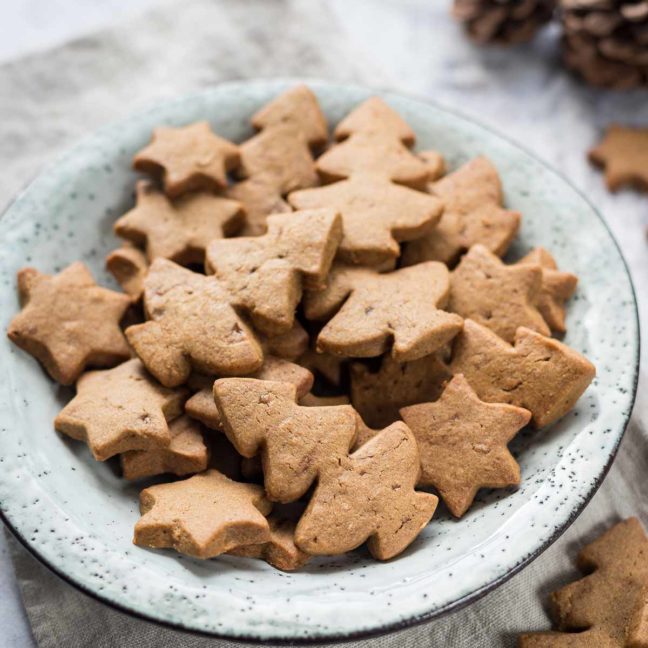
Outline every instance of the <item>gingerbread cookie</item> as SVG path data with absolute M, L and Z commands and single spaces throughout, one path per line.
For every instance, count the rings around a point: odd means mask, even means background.
M 204 189 L 209 190 L 218 190 L 227 186 L 227 172 L 233 170 L 239 163 L 239 148 L 232 143 L 214 134 L 207 122 L 197 122 L 183 127 L 162 127 L 154 130 L 151 143 L 135 155 L 133 165 L 136 170 L 162 177 L 165 192 L 170 198 L 175 198 L 186 192 Z
M 467 318 L 462 333 L 456 337 L 450 369 L 455 374 L 462 373 L 481 399 L 493 403 L 507 403 L 531 410 L 534 425 L 539 428 L 547 426 L 559 419 L 571 409 L 595 376 L 595 368 L 585 357 L 558 341 L 544 336 L 523 327 L 517 330 L 513 346 L 509 345 L 493 332 Z
M 520 648 L 548 648 L 560 646 L 604 647 L 615 648 L 648 646 L 648 625 L 646 621 L 648 610 L 648 538 L 637 518 L 630 518 L 617 524 L 583 549 L 578 556 L 577 565 L 587 576 L 564 587 L 551 595 L 551 609 L 558 632 L 542 632 L 521 636 L 519 642 Z
M 399 419 L 399 410 L 408 405 L 435 400 L 440 396 L 445 382 L 450 379 L 452 375 L 438 354 L 431 354 L 411 362 L 399 362 L 388 356 L 383 359 L 378 372 L 373 372 L 362 363 L 352 363 L 351 368 L 351 401 L 354 407 L 368 424 L 377 428 L 384 427 Z
M 295 543 L 305 552 L 314 555 L 333 555 L 352 550 L 367 541 L 369 551 L 377 559 L 386 560 L 399 554 L 412 542 L 433 516 L 438 500 L 435 495 L 415 491 L 415 486 L 420 472 L 419 455 L 414 436 L 404 423 L 398 422 L 380 432 L 352 454 L 332 463 L 321 475 L 314 493 L 296 528 Z
M 33 268 L 23 268 L 18 272 L 17 279 L 19 298 L 22 309 L 11 321 L 7 333 L 12 342 L 36 358 L 54 380 L 66 386 L 74 383 L 86 367 L 105 367 L 114 365 L 130 357 L 130 351 L 119 324 L 131 302 L 129 297 L 101 287 L 96 284 L 90 272 L 83 263 L 75 262 L 56 275 L 46 275 Z
M 312 407 L 325 407 L 343 405 L 348 405 L 350 401 L 347 395 L 327 396 L 321 396 L 309 393 L 300 398 L 299 403 L 301 406 Z
M 446 344 L 462 329 L 462 317 L 439 310 L 447 303 L 449 291 L 448 269 L 442 263 L 428 262 L 382 275 L 370 269 L 336 265 L 331 272 L 326 290 L 307 293 L 304 304 L 305 313 L 308 318 L 325 318 L 335 314 L 319 333 L 317 340 L 317 350 L 345 357 L 375 357 L 389 350 L 396 361 L 414 360 L 434 352 Z
M 149 262 L 159 257 L 167 258 L 183 265 L 203 263 L 207 246 L 212 240 L 235 234 L 241 227 L 244 220 L 243 209 L 240 203 L 207 193 L 193 193 L 183 196 L 172 202 L 149 181 L 139 181 L 136 188 L 136 206 L 117 220 L 114 226 L 115 234 L 137 244 L 145 244 Z
M 603 140 L 589 152 L 589 158 L 592 163 L 605 169 L 605 177 L 607 185 L 610 191 L 616 191 L 625 186 L 630 186 L 648 192 L 648 128 L 633 128 L 616 125 L 611 125 L 606 131 Z
M 262 544 L 270 540 L 270 530 L 266 517 L 273 506 L 265 499 L 262 487 L 233 481 L 212 469 L 182 481 L 151 486 L 140 493 L 140 508 L 142 516 L 135 526 L 134 543 L 139 546 L 155 548 L 172 548 L 179 552 L 195 557 L 206 559 L 231 551 L 241 546 Z
M 158 258 L 152 263 L 145 281 L 144 303 L 148 321 L 125 329 L 127 339 L 148 370 L 165 386 L 172 387 L 185 383 L 192 371 L 214 375 L 248 374 L 259 368 L 263 360 L 263 353 L 260 345 L 250 328 L 237 314 L 229 302 L 231 298 L 215 278 L 193 272 L 165 259 Z
M 341 214 L 343 222 L 343 237 L 338 252 L 338 258 L 345 262 L 374 266 L 396 259 L 400 253 L 399 242 L 409 241 L 428 234 L 440 220 L 443 209 L 443 203 L 434 196 L 395 184 L 381 177 L 362 173 L 330 185 L 292 192 L 288 197 L 288 202 L 296 209 L 332 208 Z
M 541 267 L 537 265 L 524 264 L 506 265 L 482 244 L 472 246 L 451 274 L 450 285 L 450 294 L 447 309 L 489 328 L 509 343 L 513 342 L 517 328 L 523 326 L 545 335 L 550 335 L 550 329 L 536 306 L 539 300 L 542 287 L 543 275 Z
M 214 377 L 209 377 L 198 374 L 194 374 L 189 380 L 189 387 L 198 390 L 185 404 L 185 412 L 193 418 L 198 420 L 211 429 L 222 430 L 222 421 L 214 400 L 213 393 Z M 261 368 L 249 377 L 259 380 L 266 380 L 290 383 L 295 385 L 297 397 L 301 398 L 309 392 L 313 384 L 313 375 L 309 370 L 289 361 L 267 355 Z
M 425 151 L 421 151 L 417 153 L 418 157 L 424 162 L 427 172 L 427 179 L 429 183 L 431 183 L 441 178 L 446 172 L 446 165 L 445 160 L 439 152 L 434 150 L 427 150 Z
M 197 422 L 186 416 L 181 416 L 172 421 L 169 426 L 171 440 L 169 446 L 144 450 L 134 450 L 121 454 L 120 458 L 124 478 L 131 480 L 167 473 L 181 476 L 206 471 L 208 460 L 208 451 L 203 439 L 202 426 Z
M 516 263 L 520 264 L 539 265 L 542 270 L 542 280 L 540 292 L 537 298 L 537 307 L 543 318 L 552 330 L 562 334 L 566 331 L 565 318 L 565 303 L 575 292 L 578 280 L 576 276 L 568 272 L 558 271 L 555 260 L 549 252 L 543 248 L 539 247 L 534 249 Z
M 504 254 L 517 234 L 521 219 L 519 212 L 502 209 L 502 186 L 497 171 L 490 161 L 484 157 L 477 157 L 432 185 L 430 191 L 444 201 L 445 209 L 437 227 L 421 238 L 409 244 L 403 254 L 404 265 L 412 265 L 423 261 L 434 260 L 454 265 L 462 253 L 474 245 L 480 243 L 499 256 Z
M 85 373 L 77 382 L 77 394 L 57 416 L 54 423 L 56 430 L 77 440 L 86 442 L 96 460 L 103 461 L 115 455 L 132 450 L 147 450 L 168 447 L 171 442 L 171 436 L 167 423 L 181 414 L 187 391 L 182 389 L 169 389 L 159 386 L 147 373 L 138 359 L 132 359 L 112 369 Z
M 351 406 L 321 407 L 304 407 L 297 404 L 297 390 L 293 384 L 242 378 L 218 379 L 214 385 L 214 397 L 222 419 L 225 433 L 242 456 L 252 457 L 261 452 L 266 492 L 269 500 L 281 502 L 295 501 L 305 494 L 311 485 L 331 463 L 337 464 L 339 457 L 346 455 L 354 440 L 356 429 L 356 414 Z
M 510 405 L 485 403 L 479 399 L 463 375 L 458 374 L 449 382 L 438 400 L 406 407 L 400 410 L 401 416 L 416 438 L 421 458 L 422 472 L 417 485 L 436 489 L 454 517 L 461 517 L 471 505 L 478 490 L 482 488 L 501 488 L 518 485 L 520 481 L 520 468 L 506 446 L 513 438 L 530 420 L 532 414 L 527 410 Z
M 264 560 L 271 565 L 283 571 L 293 571 L 303 566 L 310 560 L 310 556 L 298 548 L 294 541 L 295 525 L 293 521 L 276 517 L 272 514 L 268 519 L 270 530 L 270 540 L 262 544 L 248 545 L 239 547 L 230 551 L 230 555 L 260 559 Z
M 299 357 L 298 362 L 301 366 L 306 368 L 314 374 L 322 376 L 326 382 L 335 387 L 339 387 L 342 382 L 342 376 L 344 363 L 344 359 L 328 353 L 318 352 L 309 348 Z
M 148 271 L 148 261 L 145 253 L 133 245 L 128 243 L 110 253 L 106 258 L 106 268 L 113 276 L 122 288 L 131 298 L 134 302 L 138 302 L 142 297 L 144 290 L 144 280 Z
M 268 218 L 268 233 L 262 236 L 215 240 L 208 246 L 206 267 L 230 293 L 232 305 L 249 313 L 256 327 L 269 335 L 285 333 L 293 326 L 296 308 L 301 298 L 303 286 L 320 287 L 326 278 L 342 234 L 340 217 L 331 209 L 322 209 L 272 216 Z
M 261 130 L 283 124 L 288 124 L 296 127 L 303 135 L 309 145 L 316 148 L 325 145 L 328 138 L 327 123 L 314 93 L 306 85 L 298 85 L 280 95 L 256 112 L 252 118 L 251 122 L 256 129 Z
M 335 128 L 334 135 L 336 140 L 341 141 L 355 134 L 378 133 L 400 141 L 407 146 L 413 146 L 416 139 L 413 131 L 403 118 L 382 99 L 378 97 L 371 97 L 352 110 Z
M 308 349 L 309 339 L 308 333 L 296 319 L 292 328 L 286 333 L 269 337 L 261 337 L 262 345 L 265 351 L 269 355 L 273 355 L 288 360 L 295 361 Z

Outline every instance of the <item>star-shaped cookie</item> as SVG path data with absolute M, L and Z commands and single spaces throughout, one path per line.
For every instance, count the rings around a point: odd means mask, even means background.
M 520 636 L 519 648 L 597 647 L 608 648 L 637 648 L 648 645 L 648 538 L 637 518 L 629 518 L 617 524 L 583 549 L 578 556 L 577 565 L 587 576 L 564 587 L 551 595 L 552 612 L 558 632 L 543 632 Z
M 497 171 L 490 161 L 483 157 L 478 157 L 431 185 L 430 192 L 444 201 L 445 209 L 437 227 L 424 236 L 409 244 L 403 254 L 403 261 L 406 266 L 429 260 L 441 261 L 449 265 L 454 265 L 462 254 L 472 246 L 480 243 L 499 256 L 504 254 L 519 230 L 521 218 L 520 213 L 502 208 L 502 186 Z
M 292 192 L 288 197 L 288 202 L 296 209 L 332 208 L 341 214 L 343 222 L 343 238 L 338 251 L 338 258 L 345 262 L 374 266 L 396 259 L 400 253 L 399 242 L 412 240 L 430 233 L 441 218 L 443 204 L 439 199 L 428 194 L 395 184 L 379 176 L 359 173 L 345 180 L 325 186 Z
M 336 264 L 330 273 L 327 288 L 323 291 L 307 293 L 304 302 L 304 312 L 309 319 L 324 319 L 332 317 L 317 336 L 317 350 L 345 357 L 376 357 L 389 350 L 396 361 L 414 360 L 434 352 L 449 342 L 461 329 L 462 317 L 439 310 L 446 305 L 449 292 L 449 278 L 446 266 L 437 262 L 429 262 L 383 274 L 370 269 Z
M 482 244 L 472 246 L 451 274 L 450 281 L 450 293 L 447 310 L 461 315 L 489 328 L 508 342 L 513 342 L 517 328 L 523 325 L 544 335 L 550 335 L 550 329 L 536 306 L 539 302 L 542 287 L 543 273 L 540 265 L 524 264 L 506 265 Z
M 135 526 L 134 543 L 139 546 L 157 548 L 172 548 L 179 552 L 195 557 L 206 559 L 225 553 L 242 546 L 264 543 L 270 541 L 270 529 L 265 516 L 269 514 L 272 506 L 264 496 L 263 489 L 259 486 L 232 481 L 217 470 L 212 469 L 185 480 L 152 486 L 142 491 L 140 495 L 140 508 L 142 516 Z
M 147 373 L 139 360 L 132 359 L 112 369 L 85 373 L 77 382 L 77 394 L 63 409 L 55 419 L 55 429 L 73 438 L 87 443 L 95 459 L 102 462 L 114 455 L 132 450 L 144 450 L 168 447 L 171 442 L 171 436 L 167 422 L 180 415 L 187 392 L 182 389 L 171 390 L 161 386 Z
M 128 327 L 126 331 L 127 339 L 148 370 L 165 386 L 172 387 L 185 383 L 192 370 L 209 375 L 242 375 L 253 372 L 262 365 L 263 351 L 252 330 L 237 314 L 230 303 L 231 297 L 215 278 L 193 272 L 166 259 L 157 258 L 151 266 L 145 280 L 144 305 L 148 321 Z
M 134 302 L 138 302 L 142 297 L 144 290 L 144 280 L 148 271 L 149 266 L 146 254 L 141 250 L 129 243 L 126 243 L 106 256 L 106 267 L 123 289 L 131 298 Z
M 233 170 L 239 163 L 240 156 L 238 146 L 214 134 L 208 122 L 203 121 L 176 128 L 170 127 L 161 127 L 154 130 L 151 143 L 135 155 L 133 165 L 136 170 L 162 176 L 165 192 L 171 199 L 189 191 L 202 190 L 218 190 L 227 186 L 227 172 Z
M 612 191 L 616 191 L 624 186 L 631 186 L 648 192 L 648 128 L 633 128 L 616 125 L 611 125 L 606 131 L 603 140 L 589 152 L 589 159 L 595 164 L 605 169 L 605 177 L 608 188 Z
M 565 303 L 574 293 L 579 279 L 572 273 L 559 271 L 552 255 L 543 248 L 539 247 L 534 249 L 516 263 L 521 264 L 539 265 L 542 269 L 542 282 L 540 292 L 537 298 L 537 307 L 543 318 L 552 330 L 562 334 L 566 331 L 565 316 Z
M 159 257 L 167 258 L 183 265 L 203 264 L 206 246 L 213 240 L 233 235 L 241 228 L 244 218 L 242 205 L 238 202 L 208 193 L 193 193 L 183 196 L 172 202 L 149 181 L 139 181 L 136 190 L 136 206 L 116 221 L 114 228 L 116 235 L 138 244 L 145 244 L 149 262 Z
M 111 366 L 130 357 L 130 352 L 119 324 L 131 302 L 128 296 L 98 286 L 84 263 L 75 262 L 56 275 L 46 275 L 33 268 L 25 268 L 19 271 L 17 278 L 19 297 L 23 309 L 11 321 L 7 333 L 12 342 L 39 360 L 51 377 L 61 384 L 68 385 L 74 383 L 86 367 L 102 367 Z
M 420 452 L 422 472 L 418 482 L 419 486 L 436 488 L 452 514 L 459 518 L 469 509 L 479 488 L 502 488 L 520 484 L 520 468 L 506 446 L 523 426 L 529 422 L 532 414 L 527 410 L 510 405 L 485 403 L 479 399 L 463 375 L 458 374 L 450 381 L 437 401 L 413 405 L 400 410 L 401 416 L 416 438 Z
M 531 411 L 534 425 L 539 428 L 547 426 L 559 419 L 573 407 L 595 376 L 595 367 L 583 356 L 563 343 L 522 327 L 517 330 L 513 347 L 487 328 L 467 318 L 461 332 L 455 340 L 450 368 L 453 374 L 462 373 L 481 400 L 493 403 L 508 403 Z

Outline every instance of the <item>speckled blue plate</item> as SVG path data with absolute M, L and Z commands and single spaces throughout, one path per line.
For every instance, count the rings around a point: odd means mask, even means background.
M 597 488 L 610 465 L 629 418 L 635 394 L 639 340 L 635 300 L 627 269 L 614 239 L 593 207 L 565 180 L 521 148 L 475 123 L 431 104 L 389 93 L 379 93 L 403 115 L 417 132 L 419 147 L 440 149 L 452 168 L 480 153 L 490 156 L 502 174 L 508 204 L 524 214 L 522 232 L 510 255 L 513 259 L 539 244 L 551 250 L 561 267 L 579 275 L 579 290 L 569 306 L 567 343 L 586 354 L 597 366 L 598 376 L 571 414 L 542 433 L 522 433 L 513 447 L 521 465 L 523 484 L 517 491 L 485 492 L 461 522 L 439 514 L 401 558 L 382 563 L 373 561 L 362 551 L 334 559 L 316 560 L 298 573 L 284 574 L 259 561 L 225 557 L 205 562 L 132 546 L 132 528 L 138 517 L 137 488 L 118 478 L 107 465 L 94 462 L 84 445 L 58 436 L 51 423 L 70 393 L 48 379 L 34 360 L 4 339 L 0 342 L 1 383 L 0 388 L 0 500 L 3 519 L 38 558 L 74 585 L 116 607 L 166 624 L 216 635 L 255 640 L 308 640 L 346 638 L 393 630 L 428 619 L 471 602 L 510 577 L 550 545 L 577 516 Z M 52 273 L 80 257 L 104 284 L 112 283 L 102 267 L 105 254 L 117 244 L 111 230 L 114 219 L 130 206 L 135 176 L 130 169 L 131 155 L 146 143 L 154 126 L 208 119 L 219 133 L 238 141 L 250 135 L 249 115 L 295 81 L 259 81 L 226 84 L 161 106 L 94 134 L 50 166 L 13 203 L 0 222 L 0 311 L 4 328 L 18 308 L 14 278 L 17 270 L 28 263 Z M 313 86 L 331 123 L 336 122 L 372 90 L 314 82 Z

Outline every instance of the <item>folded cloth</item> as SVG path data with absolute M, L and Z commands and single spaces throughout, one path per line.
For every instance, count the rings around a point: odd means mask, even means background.
M 0 209 L 37 171 L 43 163 L 84 134 L 161 99 L 196 90 L 228 79 L 270 76 L 308 76 L 380 86 L 401 84 L 401 78 L 391 78 L 369 62 L 325 0 L 189 0 L 167 4 L 130 22 L 57 49 L 0 67 L 0 133 L 3 144 L 0 148 Z M 574 525 L 544 554 L 506 584 L 466 608 L 435 621 L 391 635 L 355 642 L 353 647 L 404 648 L 513 646 L 519 632 L 549 628 L 545 607 L 547 593 L 577 576 L 573 561 L 579 548 L 620 518 L 636 514 L 648 525 L 648 456 L 646 449 L 648 410 L 641 396 L 619 454 L 606 482 Z M 171 630 L 121 613 L 77 591 L 42 566 L 14 540 L 9 543 L 16 575 L 36 643 L 42 648 L 166 647 L 243 646 Z M 469 66 L 471 75 L 456 73 L 462 81 L 454 91 L 447 77 L 426 77 L 425 88 L 445 84 L 443 98 L 458 101 L 468 92 L 474 103 L 480 91 L 485 98 L 492 90 L 474 75 L 475 63 L 468 63 L 463 45 L 457 44 L 455 68 Z M 529 109 L 545 94 L 529 93 L 526 111 L 521 96 L 516 96 L 517 114 L 516 128 L 535 126 L 538 110 Z M 428 0 L 403 3 L 414 32 L 422 27 L 421 17 Z M 444 35 L 444 62 L 452 60 L 454 40 Z M 577 147 L 566 164 L 572 169 L 584 151 Z M 646 271 L 643 255 L 634 268 L 640 278 Z M 476 79 L 469 88 L 466 79 Z

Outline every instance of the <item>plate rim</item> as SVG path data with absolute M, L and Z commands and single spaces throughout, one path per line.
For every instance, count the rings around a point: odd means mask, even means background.
M 298 637 L 285 635 L 268 638 L 250 634 L 233 635 L 207 629 L 200 629 L 158 617 L 110 599 L 70 576 L 37 550 L 10 521 L 0 506 L 0 519 L 23 548 L 55 575 L 84 594 L 117 611 L 171 630 L 198 636 L 221 639 L 236 643 L 265 644 L 269 641 L 278 646 L 309 646 L 323 643 L 338 644 L 360 639 L 369 639 L 415 627 L 463 609 L 499 587 L 521 571 L 540 556 L 563 535 L 587 506 L 601 486 L 614 462 L 632 416 L 636 400 L 639 377 L 641 345 L 641 331 L 636 290 L 628 263 L 616 238 L 606 220 L 581 189 L 553 166 L 523 144 L 469 114 L 419 94 L 386 87 L 334 81 L 312 77 L 274 77 L 230 80 L 177 96 L 162 97 L 139 110 L 107 123 L 76 140 L 39 169 L 10 200 L 0 215 L 1 220 L 41 176 L 45 175 L 59 163 L 73 155 L 77 149 L 89 144 L 93 139 L 113 130 L 118 125 L 157 110 L 164 106 L 194 99 L 216 90 L 234 90 L 243 86 L 300 84 L 332 90 L 346 89 L 386 96 L 390 95 L 429 106 L 475 125 L 507 143 L 532 159 L 570 188 L 591 210 L 602 224 L 619 255 L 629 284 L 632 300 L 633 323 L 636 329 L 636 347 L 632 369 L 634 373 L 630 406 L 621 424 L 622 428 L 602 470 L 579 503 L 573 508 L 568 517 L 538 548 L 526 556 L 505 573 L 467 594 L 427 612 L 365 630 Z

